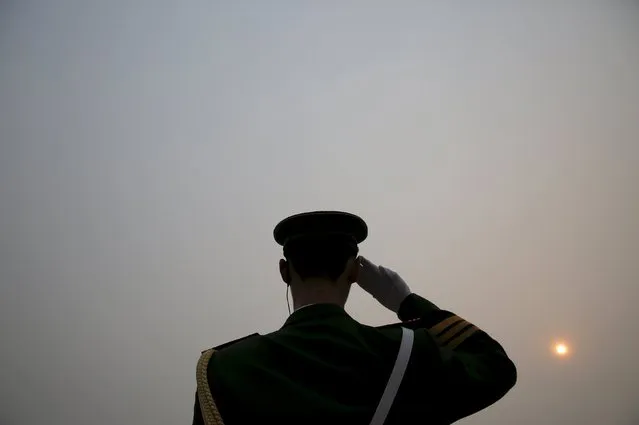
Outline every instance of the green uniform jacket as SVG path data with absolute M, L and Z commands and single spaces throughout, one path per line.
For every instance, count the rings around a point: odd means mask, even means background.
M 193 425 L 240 425 L 258 423 L 278 425 L 291 424 L 332 424 L 367 425 L 371 420 L 395 362 L 401 338 L 401 325 L 415 330 L 414 346 L 403 380 L 385 424 L 448 424 L 486 408 L 504 396 L 515 384 L 517 377 L 516 368 L 501 346 L 486 333 L 453 313 L 440 309 L 417 294 L 411 294 L 402 304 L 398 313 L 401 323 L 379 327 L 371 327 L 358 323 L 337 305 L 321 304 L 308 306 L 292 313 L 281 329 L 266 335 L 255 334 L 204 352 L 198 364 L 198 384 L 193 421 Z

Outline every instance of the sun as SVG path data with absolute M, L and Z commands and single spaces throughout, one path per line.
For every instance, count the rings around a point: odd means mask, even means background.
M 570 354 L 570 350 L 567 344 L 562 342 L 558 342 L 554 344 L 553 348 L 554 354 L 560 357 L 565 357 L 569 355 Z

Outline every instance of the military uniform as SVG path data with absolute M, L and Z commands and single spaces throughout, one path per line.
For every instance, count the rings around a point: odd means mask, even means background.
M 301 308 L 291 314 L 281 329 L 266 335 L 255 334 L 203 352 L 197 367 L 197 388 L 193 425 L 236 425 L 253 423 L 257 420 L 282 425 L 288 424 L 341 423 L 353 425 L 370 423 L 396 360 L 403 327 L 413 329 L 414 340 L 405 373 L 386 419 L 385 424 L 448 424 L 479 411 L 497 401 L 515 385 L 517 369 L 499 344 L 486 333 L 457 315 L 442 309 L 416 294 L 411 294 L 402 302 L 398 312 L 400 323 L 379 327 L 366 326 L 353 319 L 339 305 L 317 304 Z

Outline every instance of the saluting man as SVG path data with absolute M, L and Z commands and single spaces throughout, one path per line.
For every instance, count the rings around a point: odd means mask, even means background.
M 362 424 L 449 424 L 479 411 L 498 401 L 516 384 L 516 368 L 501 346 L 484 331 L 451 312 L 442 309 L 411 291 L 406 282 L 394 271 L 374 264 L 359 255 L 358 245 L 367 238 L 367 224 L 355 215 L 339 212 L 321 211 L 295 215 L 281 221 L 274 229 L 275 241 L 283 246 L 284 257 L 279 263 L 282 280 L 291 288 L 294 310 L 280 329 L 265 335 L 255 334 L 203 352 L 197 366 L 197 387 L 193 424 L 218 425 L 241 425 L 259 422 L 265 424 Z M 353 282 L 357 284 L 399 317 L 400 323 L 379 327 L 368 326 L 355 321 L 344 309 Z

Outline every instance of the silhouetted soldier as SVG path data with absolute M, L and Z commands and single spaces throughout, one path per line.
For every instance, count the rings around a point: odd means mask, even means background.
M 279 223 L 274 230 L 275 240 L 283 246 L 285 259 L 279 260 L 282 280 L 290 286 L 295 310 L 279 330 L 266 335 L 255 334 L 203 352 L 197 367 L 197 389 L 193 424 L 240 425 L 256 423 L 271 424 L 448 424 L 479 411 L 499 400 L 516 384 L 516 368 L 501 346 L 486 333 L 453 313 L 441 309 L 413 292 L 397 273 L 358 256 L 358 246 L 367 236 L 367 226 L 360 217 L 340 212 L 314 212 L 292 216 Z M 398 314 L 401 323 L 379 327 L 366 326 L 351 318 L 344 309 L 351 285 L 356 282 L 387 308 Z

